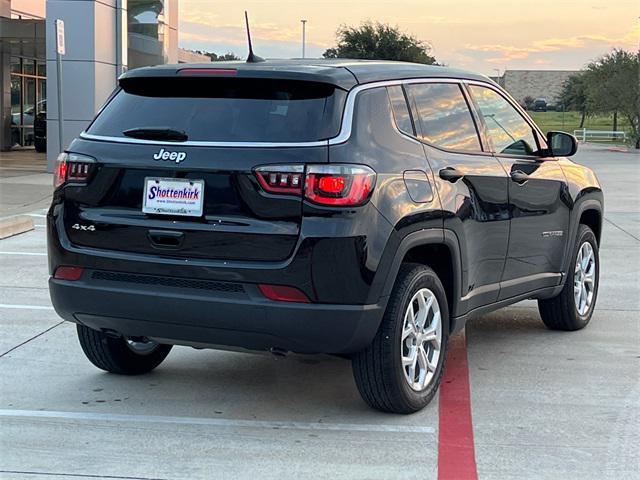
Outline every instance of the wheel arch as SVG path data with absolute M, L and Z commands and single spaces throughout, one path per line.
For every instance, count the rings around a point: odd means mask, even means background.
M 583 224 L 589 227 L 595 234 L 598 245 L 600 245 L 601 241 L 602 225 L 602 212 L 601 208 L 597 208 L 593 205 L 588 205 L 581 211 L 579 219 L 577 224 Z
M 599 247 L 601 243 L 603 216 L 603 200 L 602 193 L 599 189 L 597 192 L 592 192 L 589 197 L 583 198 L 574 206 L 568 239 L 567 239 L 565 251 L 565 257 L 562 272 L 568 272 L 571 254 L 573 248 L 579 225 L 582 223 L 590 227 L 594 232 Z
M 454 328 L 454 318 L 459 315 L 458 309 L 461 287 L 461 265 L 459 245 L 456 234 L 448 230 L 436 229 L 427 229 L 414 232 L 404 237 L 395 253 L 394 258 L 387 276 L 382 294 L 384 296 L 390 295 L 402 263 L 411 262 L 426 265 L 433 269 L 440 279 L 446 292 L 450 318 L 450 329 Z

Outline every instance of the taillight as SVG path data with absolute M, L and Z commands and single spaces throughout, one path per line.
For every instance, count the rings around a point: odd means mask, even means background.
M 307 168 L 305 191 L 305 197 L 311 202 L 323 205 L 336 206 L 356 206 L 364 204 L 370 197 L 375 184 L 376 174 L 372 169 L 364 166 L 336 165 L 312 165 Z
M 303 180 L 304 176 L 303 172 L 304 168 L 302 165 L 279 165 L 277 166 L 269 166 L 259 167 L 255 169 L 255 173 L 258 180 L 264 190 L 270 193 L 291 194 L 296 194 L 298 195 L 302 193 Z
M 96 159 L 85 155 L 63 152 L 58 156 L 54 173 L 54 187 L 56 188 L 66 183 L 82 184 L 87 182 L 91 173 Z
M 375 185 L 376 173 L 368 167 L 357 165 L 335 164 L 333 165 L 307 165 L 305 174 L 303 165 L 270 165 L 256 168 L 254 172 L 259 183 L 266 192 L 275 194 L 304 195 L 307 200 L 316 204 L 331 206 L 350 207 L 362 205 L 369 199 Z

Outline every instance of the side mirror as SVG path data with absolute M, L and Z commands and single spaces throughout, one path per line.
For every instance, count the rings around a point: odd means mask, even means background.
M 574 155 L 577 151 L 578 145 L 577 139 L 572 135 L 564 132 L 556 131 L 551 131 L 547 133 L 547 141 L 549 148 L 547 152 L 548 156 L 566 156 L 566 157 Z

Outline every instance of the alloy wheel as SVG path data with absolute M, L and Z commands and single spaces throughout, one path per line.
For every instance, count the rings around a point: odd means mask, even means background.
M 424 288 L 416 292 L 409 303 L 405 313 L 401 339 L 401 357 L 403 374 L 409 386 L 416 391 L 422 391 L 427 388 L 434 376 L 440 359 L 442 339 L 442 325 L 439 304 L 435 295 L 431 290 Z
M 593 301 L 596 279 L 595 275 L 597 266 L 594 251 L 592 245 L 588 242 L 584 242 L 578 251 L 574 272 L 574 300 L 577 311 L 580 316 L 584 316 L 589 310 Z

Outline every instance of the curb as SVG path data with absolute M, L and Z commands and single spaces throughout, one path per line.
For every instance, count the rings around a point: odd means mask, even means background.
M 34 222 L 31 217 L 21 216 L 9 217 L 11 218 L 0 219 L 0 239 L 3 239 L 33 230 L 34 228 Z

